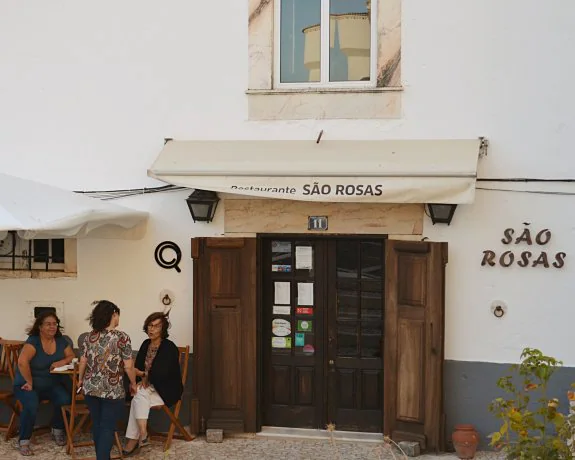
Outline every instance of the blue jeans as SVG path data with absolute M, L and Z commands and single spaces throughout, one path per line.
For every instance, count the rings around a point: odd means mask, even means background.
M 85 400 L 89 410 L 92 421 L 92 433 L 95 446 L 97 460 L 109 460 L 111 451 L 114 441 L 114 436 L 117 424 L 122 415 L 125 399 L 105 399 L 92 396 L 86 395 Z
M 35 388 L 31 391 L 22 390 L 20 386 L 14 386 L 14 393 L 16 398 L 22 405 L 22 411 L 20 415 L 20 431 L 19 437 L 20 441 L 25 440 L 30 440 L 36 420 L 40 400 L 50 400 L 53 405 L 53 409 L 52 428 L 62 430 L 64 429 L 64 423 L 61 410 L 61 406 L 70 404 L 71 400 L 71 396 L 64 386 L 55 383 L 53 386 L 42 388 Z

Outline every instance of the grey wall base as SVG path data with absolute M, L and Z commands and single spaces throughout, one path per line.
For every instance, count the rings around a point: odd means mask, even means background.
M 489 442 L 488 435 L 499 428 L 498 421 L 487 409 L 492 400 L 505 394 L 496 386 L 497 379 L 505 375 L 509 375 L 510 364 L 502 364 L 478 362 L 452 361 L 446 361 L 444 365 L 444 405 L 446 416 L 446 435 L 449 441 L 455 424 L 470 423 L 474 425 L 478 431 L 481 439 L 480 448 L 487 450 Z M 557 397 L 560 401 L 562 412 L 568 411 L 567 391 L 571 389 L 570 385 L 575 382 L 575 368 L 569 367 L 563 367 L 552 377 L 548 394 L 550 398 Z

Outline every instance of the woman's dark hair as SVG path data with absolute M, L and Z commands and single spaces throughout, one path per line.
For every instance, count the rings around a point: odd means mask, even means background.
M 32 326 L 27 329 L 26 332 L 28 336 L 40 336 L 40 326 L 42 326 L 44 322 L 47 318 L 51 317 L 55 319 L 57 323 L 57 329 L 55 337 L 61 337 L 62 335 L 61 330 L 63 329 L 60 324 L 60 320 L 56 314 L 51 311 L 46 311 L 39 314 L 36 318 Z
M 88 319 L 93 330 L 97 332 L 100 332 L 104 330 L 110 325 L 112 317 L 114 313 L 120 314 L 120 309 L 113 303 L 109 301 L 105 300 L 100 300 L 92 303 L 92 305 L 95 305 Z
M 164 340 L 169 337 L 168 329 L 172 327 L 169 320 L 169 313 L 159 312 L 154 312 L 147 317 L 144 323 L 143 327 L 143 331 L 147 334 L 149 325 L 156 320 L 161 319 L 162 323 L 162 331 L 161 336 Z

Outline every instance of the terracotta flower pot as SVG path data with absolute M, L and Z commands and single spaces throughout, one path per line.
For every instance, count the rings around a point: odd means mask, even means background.
M 479 441 L 479 436 L 473 425 L 465 424 L 461 424 L 456 426 L 452 435 L 453 444 L 457 455 L 460 459 L 473 459 L 475 456 Z

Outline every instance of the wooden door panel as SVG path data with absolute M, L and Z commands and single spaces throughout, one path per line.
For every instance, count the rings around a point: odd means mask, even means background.
M 384 362 L 386 376 L 384 390 L 384 433 L 396 441 L 409 440 L 418 441 L 424 450 L 440 450 L 444 448 L 442 439 L 443 407 L 442 382 L 443 376 L 444 293 L 445 265 L 447 261 L 447 243 L 388 241 L 386 245 L 386 288 Z
M 383 387 L 382 374 L 380 370 L 363 370 L 361 374 L 361 408 L 364 410 L 376 410 L 381 411 L 383 404 L 382 398 L 383 394 Z
M 328 422 L 334 423 L 338 430 L 377 432 L 382 432 L 382 419 L 383 367 L 381 345 L 383 333 L 384 287 L 384 240 L 339 238 L 329 242 L 328 263 L 328 293 L 329 303 L 327 320 L 329 333 L 328 346 L 329 369 L 328 378 Z
M 338 408 L 343 409 L 357 409 L 357 401 L 356 401 L 358 394 L 356 384 L 357 380 L 357 371 L 354 369 L 343 369 L 341 368 L 336 370 L 337 376 L 337 389 L 338 393 L 337 398 L 338 404 Z
M 256 371 L 257 367 L 256 350 L 256 240 L 247 238 L 198 238 L 192 240 L 194 291 L 194 370 L 196 374 L 194 389 L 199 398 L 200 416 L 205 428 L 222 428 L 227 431 L 256 431 Z
M 407 253 L 398 253 L 397 257 L 398 271 L 397 281 L 398 301 L 398 306 L 425 307 L 427 295 L 427 263 L 426 254 L 418 255 Z
M 314 387 L 316 378 L 315 373 L 315 369 L 312 367 L 305 367 L 299 366 L 295 368 L 296 375 L 295 394 L 295 405 L 302 406 L 313 406 L 315 402 L 314 394 L 316 389 Z
M 229 339 L 241 337 L 241 329 L 240 324 L 241 316 L 238 308 L 227 307 L 221 308 L 216 307 L 211 316 L 210 328 L 211 344 L 211 357 L 213 365 L 211 379 L 211 411 L 236 409 L 241 410 L 242 381 L 241 366 L 241 349 L 234 340 Z
M 324 352 L 323 347 L 324 329 L 323 324 L 324 297 L 321 293 L 323 271 L 323 242 L 297 238 L 280 237 L 262 240 L 262 306 L 262 331 L 261 331 L 263 355 L 263 425 L 305 428 L 324 428 L 322 415 L 324 390 L 323 361 Z M 286 337 L 291 340 L 291 346 L 285 349 L 272 347 L 272 339 L 281 338 L 272 331 L 272 323 L 275 319 L 286 321 L 290 324 L 290 332 Z M 313 248 L 313 268 L 309 270 L 298 269 L 296 265 L 296 249 L 299 245 Z M 290 293 L 289 304 L 282 304 L 276 309 L 275 283 L 289 283 Z M 298 283 L 314 283 L 313 305 L 300 304 Z M 299 320 L 312 321 L 311 331 L 304 332 L 296 330 Z M 304 351 L 304 345 L 313 346 L 311 353 Z M 303 334 L 303 344 L 301 335 L 296 341 L 296 334 Z
M 273 387 L 271 399 L 271 404 L 276 405 L 290 405 L 291 387 L 290 383 L 291 381 L 291 366 L 286 366 L 274 365 L 272 368 L 271 379 Z
M 238 297 L 240 293 L 239 283 L 241 282 L 241 277 L 237 275 L 241 273 L 241 251 L 220 251 L 218 252 L 212 252 L 209 257 L 210 279 L 210 295 L 213 297 Z
M 424 344 L 424 325 L 423 321 L 400 319 L 398 331 L 398 360 L 401 364 L 398 369 L 397 378 L 397 396 L 396 400 L 397 410 L 397 419 L 412 422 L 423 422 L 424 412 L 423 401 L 422 397 L 424 392 L 422 387 L 424 380 L 423 370 L 425 361 Z

